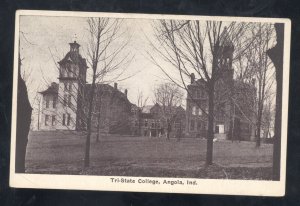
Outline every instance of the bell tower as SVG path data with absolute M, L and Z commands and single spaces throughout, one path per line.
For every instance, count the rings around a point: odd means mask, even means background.
M 58 94 L 59 102 L 58 106 L 59 118 L 58 129 L 77 130 L 79 129 L 80 122 L 79 119 L 81 115 L 80 112 L 82 110 L 83 98 L 83 93 L 86 82 L 86 69 L 87 71 L 86 59 L 82 58 L 79 52 L 80 45 L 75 40 L 69 44 L 70 46 L 70 50 L 62 60 L 58 62 L 59 66 L 59 87 Z

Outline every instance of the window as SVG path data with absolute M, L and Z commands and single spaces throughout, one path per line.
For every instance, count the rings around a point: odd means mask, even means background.
M 156 123 L 152 122 L 151 127 L 154 128 L 155 128 L 155 124 Z
M 49 103 L 50 101 L 49 96 L 45 96 L 46 104 L 46 108 L 49 108 Z
M 198 115 L 201 116 L 202 114 L 202 109 L 200 107 L 198 110 Z
M 195 115 L 196 115 L 196 106 L 193 106 L 192 109 L 192 114 Z
M 67 125 L 65 124 L 66 118 L 65 113 L 64 115 L 63 113 L 63 118 L 62 125 Z
M 68 95 L 66 93 L 64 96 L 63 105 L 66 106 L 67 104 Z
M 49 116 L 50 115 L 45 115 L 45 126 L 48 126 Z
M 199 132 L 202 128 L 202 122 L 200 121 L 198 121 L 197 125 L 197 129 Z
M 69 76 L 72 77 L 73 77 L 73 67 L 71 65 L 69 68 L 69 74 L 70 72 Z
M 64 83 L 64 91 L 67 91 L 68 89 L 68 83 Z
M 52 125 L 53 127 L 56 123 L 56 116 L 54 115 L 52 115 Z
M 202 90 L 198 91 L 200 92 L 200 98 L 204 98 L 204 91 Z
M 70 126 L 71 117 L 69 113 L 67 113 L 67 126 Z
M 157 123 L 157 128 L 161 128 L 160 121 L 159 119 Z
M 53 96 L 53 106 L 52 104 L 53 108 L 56 108 L 57 97 L 55 96 Z
M 146 128 L 148 125 L 148 120 L 145 120 L 144 125 Z
M 68 98 L 68 107 L 71 107 L 71 95 L 69 93 Z
M 65 68 L 61 68 L 61 72 L 63 78 L 64 77 L 66 76 L 66 72 Z
M 66 65 L 65 71 L 66 70 L 67 77 L 70 77 L 70 64 L 68 62 Z
M 216 125 L 215 128 L 215 133 L 221 134 L 224 133 L 224 125 Z
M 72 92 L 72 83 L 69 83 L 69 92 Z
M 196 121 L 192 120 L 191 120 L 190 124 L 191 122 L 190 126 L 190 130 L 193 131 L 195 128 L 195 122 Z
M 215 127 L 215 133 L 217 133 L 218 135 L 219 131 L 219 126 L 217 124 Z

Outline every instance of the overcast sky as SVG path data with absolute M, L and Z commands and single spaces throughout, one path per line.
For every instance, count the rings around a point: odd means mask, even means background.
M 32 71 L 30 76 L 29 93 L 31 99 L 35 96 L 36 92 L 44 89 L 52 82 L 58 82 L 58 72 L 54 61 L 58 61 L 62 59 L 69 50 L 69 43 L 73 41 L 76 33 L 76 41 L 81 45 L 80 52 L 83 57 L 87 59 L 86 51 L 88 38 L 87 27 L 87 18 L 77 17 L 56 17 L 34 16 L 22 16 L 20 19 L 20 45 L 22 64 L 25 71 Z M 128 89 L 128 98 L 132 103 L 136 103 L 138 90 L 143 91 L 144 95 L 150 97 L 148 104 L 152 104 L 153 94 L 153 88 L 160 83 L 167 80 L 160 69 L 155 66 L 149 59 L 146 52 L 150 50 L 149 42 L 145 36 L 151 36 L 153 32 L 151 24 L 151 20 L 135 19 L 126 19 L 123 26 L 129 28 L 128 32 L 123 38 L 128 38 L 128 36 L 132 36 L 131 40 L 125 52 L 131 52 L 134 58 L 127 68 L 125 73 L 119 79 L 129 76 L 135 75 L 126 80 L 118 82 L 119 88 L 123 89 Z M 53 60 L 51 53 L 53 54 L 54 60 Z
M 20 52 L 22 60 L 22 64 L 25 71 L 31 71 L 31 77 L 28 81 L 29 98 L 32 100 L 37 91 L 42 91 L 53 82 L 58 82 L 58 71 L 55 62 L 60 61 L 69 50 L 69 43 L 74 41 L 74 36 L 76 33 L 76 41 L 81 45 L 80 52 L 83 58 L 87 58 L 87 45 L 89 40 L 87 18 L 79 17 L 58 17 L 36 16 L 20 16 Z M 130 52 L 134 57 L 130 64 L 126 66 L 126 72 L 117 79 L 120 80 L 132 75 L 132 77 L 121 81 L 117 81 L 118 85 L 121 90 L 128 89 L 128 97 L 131 102 L 136 104 L 138 91 L 142 91 L 144 96 L 149 98 L 148 104 L 153 104 L 153 91 L 156 86 L 163 82 L 170 81 L 162 71 L 154 64 L 150 60 L 149 53 L 154 56 L 159 65 L 163 65 L 163 67 L 173 79 L 180 79 L 177 69 L 165 63 L 156 51 L 152 49 L 149 43 L 149 39 L 159 49 L 161 45 L 157 44 L 153 37 L 153 27 L 152 29 L 153 20 L 141 19 L 124 19 L 121 31 L 128 30 L 122 35 L 121 39 L 128 40 L 129 36 L 131 38 L 122 56 Z M 274 45 L 274 41 L 269 45 L 270 49 Z M 186 79 L 187 84 L 190 79 Z M 89 69 L 88 74 L 90 73 L 91 69 Z M 109 84 L 113 85 L 114 81 Z

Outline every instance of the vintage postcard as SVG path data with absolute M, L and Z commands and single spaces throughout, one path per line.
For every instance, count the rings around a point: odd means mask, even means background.
M 246 195 L 281 196 L 285 194 L 290 43 L 291 23 L 289 19 L 198 16 L 103 13 L 44 11 L 29 11 L 21 10 L 16 13 L 11 146 L 10 186 L 20 188 L 40 188 L 148 192 Z

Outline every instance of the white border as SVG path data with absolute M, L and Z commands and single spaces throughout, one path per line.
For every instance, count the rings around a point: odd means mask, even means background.
M 60 189 L 91 190 L 120 191 L 149 192 L 184 193 L 209 194 L 244 195 L 269 196 L 285 196 L 286 168 L 287 134 L 288 112 L 289 73 L 290 57 L 290 46 L 291 22 L 289 19 L 271 18 L 233 17 L 207 16 L 172 15 L 150 14 L 138 14 L 112 13 L 78 12 L 48 11 L 19 10 L 16 12 L 15 29 L 15 45 L 14 56 L 13 89 L 12 114 L 11 145 L 10 180 L 10 186 L 18 188 L 37 188 Z M 109 176 L 93 176 L 71 175 L 23 174 L 15 174 L 15 152 L 16 130 L 16 119 L 18 76 L 18 55 L 19 47 L 18 43 L 19 35 L 19 19 L 21 15 L 48 16 L 81 17 L 96 17 L 133 18 L 156 19 L 178 19 L 201 20 L 210 20 L 260 22 L 269 22 L 284 23 L 284 49 L 283 82 L 282 120 L 281 141 L 281 177 L 279 181 L 243 180 L 228 180 L 181 178 L 155 178 L 149 177 L 150 179 L 163 181 L 163 179 L 172 180 L 196 180 L 199 186 L 179 185 L 164 185 L 140 184 L 136 183 L 132 184 L 112 183 Z M 138 177 L 123 177 L 136 180 L 141 179 Z M 143 177 L 145 180 L 147 177 Z

